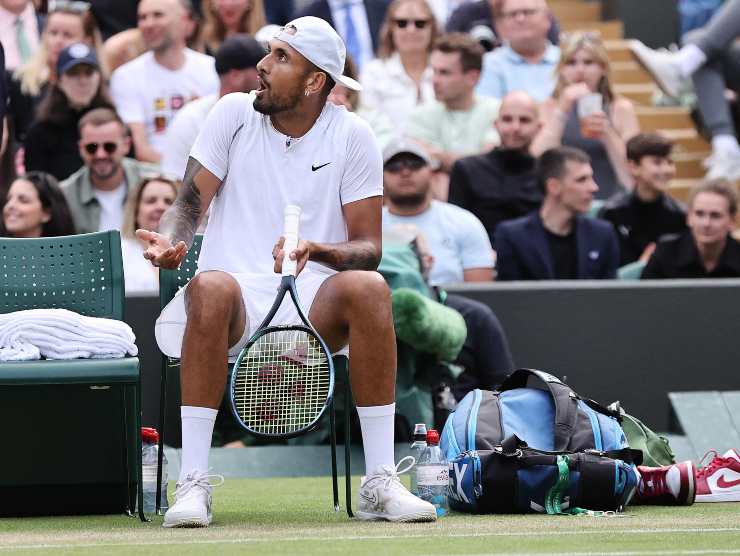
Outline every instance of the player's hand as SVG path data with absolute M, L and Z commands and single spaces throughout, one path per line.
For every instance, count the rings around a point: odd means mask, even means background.
M 310 251 L 310 242 L 306 240 L 299 240 L 297 247 L 289 254 L 290 258 L 297 261 L 296 276 L 300 273 L 309 259 Z M 286 255 L 283 249 L 285 239 L 282 235 L 273 248 L 272 254 L 275 262 L 274 265 L 274 272 L 280 274 L 282 273 L 282 266 L 285 255 Z
M 168 238 L 158 233 L 142 229 L 137 229 L 135 233 L 138 239 L 146 244 L 146 248 L 144 254 L 144 258 L 148 259 L 155 267 L 159 267 L 167 269 L 177 269 L 187 253 L 188 248 L 185 242 L 181 241 L 173 246 Z

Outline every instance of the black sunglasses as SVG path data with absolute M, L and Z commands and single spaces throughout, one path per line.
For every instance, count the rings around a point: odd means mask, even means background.
M 118 144 L 114 142 L 110 142 L 98 143 L 93 142 L 84 145 L 83 147 L 89 155 L 95 155 L 101 146 L 108 155 L 112 154 L 118 149 Z
M 402 29 L 406 28 L 409 24 L 413 24 L 417 29 L 421 29 L 425 28 L 429 21 L 428 19 L 395 19 L 395 23 L 398 27 Z
M 425 161 L 417 157 L 409 158 L 400 158 L 396 160 L 393 160 L 386 164 L 384 170 L 393 173 L 398 173 L 405 169 L 413 171 L 418 170 L 427 165 Z

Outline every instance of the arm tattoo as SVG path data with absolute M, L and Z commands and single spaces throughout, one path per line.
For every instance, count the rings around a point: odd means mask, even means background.
M 380 260 L 380 254 L 378 248 L 372 241 L 366 240 L 356 240 L 347 242 L 334 244 L 313 244 L 310 260 L 321 263 L 334 269 L 339 271 L 350 270 L 376 270 Z
M 202 213 L 200 191 L 195 181 L 196 176 L 203 167 L 198 161 L 190 156 L 181 188 L 173 205 L 163 214 L 160 224 L 160 233 L 168 237 L 173 245 L 183 240 L 190 248 Z

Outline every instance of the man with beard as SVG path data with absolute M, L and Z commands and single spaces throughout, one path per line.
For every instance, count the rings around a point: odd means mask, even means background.
M 80 169 L 60 184 L 67 200 L 78 234 L 116 229 L 122 227 L 123 207 L 129 190 L 137 184 L 143 176 L 156 170 L 154 166 L 124 156 L 130 151 L 131 142 L 124 124 L 120 118 L 113 110 L 106 108 L 98 108 L 86 113 L 80 120 L 78 126 L 80 136 L 79 151 L 84 163 Z
M 184 257 L 205 212 L 211 207 L 196 276 L 162 311 L 155 328 L 158 343 L 164 354 L 181 357 L 182 427 L 182 461 L 175 499 L 165 516 L 164 527 L 207 526 L 211 523 L 211 490 L 208 455 L 214 423 L 225 388 L 227 357 L 236 357 L 270 309 L 278 285 L 285 255 L 297 262 L 297 286 L 302 304 L 309 308 L 309 318 L 333 352 L 351 343 L 351 382 L 362 431 L 366 470 L 355 515 L 364 520 L 435 521 L 435 507 L 411 495 L 399 481 L 394 458 L 394 434 L 396 354 L 389 288 L 376 270 L 381 254 L 382 159 L 369 126 L 353 114 L 326 101 L 335 83 L 360 91 L 360 84 L 342 74 L 346 55 L 344 43 L 327 22 L 314 17 L 302 17 L 281 28 L 269 43 L 270 51 L 258 64 L 258 89 L 251 93 L 232 93 L 220 99 L 209 114 L 194 145 L 177 200 L 161 219 L 159 233 L 137 230 L 138 237 L 149 244 L 144 256 L 156 266 L 175 269 Z M 283 249 L 283 208 L 291 203 L 303 207 L 298 248 L 287 254 Z M 282 323 L 299 321 L 294 306 L 285 303 L 274 319 Z
M 137 160 L 159 163 L 167 141 L 166 132 L 173 117 L 187 102 L 203 96 L 218 93 L 220 85 L 213 58 L 185 47 L 190 0 L 142 0 L 138 7 L 138 27 L 148 51 L 114 71 L 111 78 L 111 94 L 120 117 L 130 127 Z

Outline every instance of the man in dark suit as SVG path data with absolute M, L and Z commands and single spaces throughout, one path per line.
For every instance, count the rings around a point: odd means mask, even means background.
M 6 139 L 4 135 L 5 121 L 4 122 L 7 106 L 7 100 L 8 96 L 7 91 L 5 61 L 4 50 L 2 45 L 0 42 L 0 158 L 4 151 Z
M 340 35 L 346 44 L 347 51 L 360 70 L 366 61 L 374 59 L 378 44 L 379 31 L 385 17 L 390 0 L 314 0 L 302 9 L 298 10 L 295 17 L 308 16 L 320 17 L 330 23 Z
M 619 261 L 618 239 L 612 225 L 607 222 L 583 216 L 589 209 L 598 186 L 594 181 L 589 157 L 582 151 L 568 147 L 558 147 L 544 152 L 539 160 L 538 174 L 545 196 L 541 209 L 527 216 L 501 223 L 497 228 L 494 248 L 497 254 L 497 280 L 586 279 L 615 279 Z

